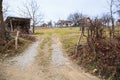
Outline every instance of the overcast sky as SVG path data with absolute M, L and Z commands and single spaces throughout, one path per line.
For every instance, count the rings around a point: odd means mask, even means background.
M 70 13 L 79 12 L 80 12 L 87 15 L 92 16 L 98 16 L 103 13 L 108 12 L 108 5 L 106 0 L 36 0 L 40 6 L 41 10 L 41 13 L 44 14 L 44 20 L 47 21 L 51 20 L 55 21 L 59 19 L 66 19 Z M 16 7 L 21 7 L 22 3 L 26 1 L 27 0 L 4 0 L 4 4 L 5 3 L 9 4 L 10 8 L 10 15 L 17 16 L 18 16 L 17 14 L 17 10 L 18 8 Z

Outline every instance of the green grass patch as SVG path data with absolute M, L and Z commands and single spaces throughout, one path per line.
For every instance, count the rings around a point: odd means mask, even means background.
M 49 62 L 50 56 L 48 55 L 46 56 L 44 52 L 45 51 L 40 51 L 38 56 L 36 57 L 38 61 L 39 65 L 45 66 L 49 64 Z
M 40 29 L 36 29 L 36 32 L 37 34 L 40 33 L 44 34 L 42 36 L 46 37 L 45 38 L 42 43 L 41 42 L 40 48 L 43 49 L 46 43 L 49 42 L 50 42 L 50 36 L 54 34 L 55 35 L 60 38 L 60 42 L 61 41 L 63 45 L 63 49 L 66 49 L 64 50 L 69 52 L 68 53 L 73 51 L 75 47 L 75 46 L 77 43 L 79 37 L 80 31 L 79 27 L 73 27 L 69 28 L 54 28 Z M 49 46 L 51 46 L 51 43 L 48 43 Z
M 77 38 L 67 38 L 62 40 L 63 48 L 64 50 L 65 48 L 65 51 L 69 54 L 74 52 L 75 47 L 77 40 Z
M 40 48 L 43 49 L 46 44 L 51 40 L 50 36 L 46 36 L 40 45 Z M 49 43 L 49 45 L 50 45 L 50 44 Z

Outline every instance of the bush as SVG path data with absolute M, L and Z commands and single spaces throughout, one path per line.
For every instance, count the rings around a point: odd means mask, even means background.
M 120 45 L 119 41 L 120 37 L 118 39 L 118 37 L 112 40 L 106 39 L 105 39 L 98 41 L 96 41 L 95 46 L 95 48 L 96 52 L 94 53 L 88 45 L 79 45 L 78 48 L 77 58 L 79 59 L 79 64 L 83 65 L 84 67 L 91 68 L 91 70 L 96 69 L 97 69 L 99 74 L 102 76 L 104 76 L 104 78 L 111 78 L 113 80 L 120 80 Z
M 27 34 L 20 34 L 20 37 L 24 38 L 28 40 L 35 41 L 36 39 L 36 38 Z

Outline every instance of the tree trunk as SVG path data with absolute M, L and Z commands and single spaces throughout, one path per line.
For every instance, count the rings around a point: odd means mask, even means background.
M 3 22 L 3 16 L 2 5 L 3 0 L 0 0 L 0 21 Z
M 113 2 L 115 1 L 111 0 L 110 8 L 111 20 L 112 26 L 111 33 L 112 39 L 114 36 L 114 29 L 115 31 L 114 27 L 114 23 L 113 12 Z
M 33 24 L 33 33 L 35 33 L 35 26 Z
M 113 16 L 112 18 L 112 36 L 114 39 L 115 33 L 114 22 Z
M 35 21 L 33 19 L 33 26 L 32 24 L 33 28 L 33 35 L 35 32 Z
M 5 42 L 5 37 L 6 39 L 5 34 L 5 25 L 3 20 L 3 16 L 2 5 L 3 0 L 0 0 L 0 44 L 4 44 Z

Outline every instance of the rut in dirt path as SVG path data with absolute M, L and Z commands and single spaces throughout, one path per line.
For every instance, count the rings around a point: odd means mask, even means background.
M 2 63 L 0 63 L 0 80 L 39 80 L 40 78 L 38 75 L 40 74 L 38 66 L 35 62 L 35 57 L 37 56 L 38 52 L 38 47 L 42 40 L 38 39 L 37 41 L 32 44 L 22 53 L 20 55 L 13 58 L 11 58 L 7 60 L 6 60 Z M 35 66 L 32 66 L 33 65 Z
M 84 73 L 86 72 L 84 71 L 78 66 L 72 63 L 63 52 L 61 43 L 59 39 L 60 38 L 58 38 L 55 36 L 52 37 L 52 43 L 53 41 L 52 46 L 52 65 L 53 69 L 52 69 L 54 73 L 58 74 L 58 75 L 62 77 L 54 80 L 100 80 L 100 79 L 88 73 Z
M 9 58 L 9 61 L 6 62 L 12 63 L 11 62 L 15 64 L 23 67 L 31 65 L 34 61 L 35 60 L 35 56 L 36 56 L 38 52 L 36 51 L 38 51 L 37 48 L 40 42 L 41 41 L 37 41 L 35 42 L 31 45 L 20 55 L 10 60 Z
M 36 55 L 37 57 L 38 51 L 38 47 L 40 43 L 42 40 L 39 39 L 35 42 L 34 42 L 30 45 L 29 46 L 25 51 L 18 56 L 15 57 L 11 59 L 11 58 L 4 62 L 7 62 L 9 64 L 10 63 L 21 66 L 22 67 L 28 66 L 32 64 L 34 62 L 35 58 Z
M 67 60 L 68 62 L 68 59 L 63 56 L 63 54 L 62 50 L 61 50 L 59 45 L 58 44 L 60 43 L 55 44 L 57 43 L 53 43 L 52 46 L 52 57 L 51 55 L 52 59 L 52 62 L 50 62 L 54 65 L 59 65 L 57 66 L 64 65 Z
M 87 73 L 86 73 L 79 67 L 71 62 L 68 58 L 64 53 L 62 49 L 62 45 L 59 39 L 59 38 L 54 35 L 54 36 L 51 37 L 52 40 L 49 40 L 52 42 L 50 47 L 49 45 L 48 47 L 48 41 L 46 44 L 43 49 L 38 52 L 38 47 L 42 41 L 46 38 L 37 41 L 32 44 L 20 55 L 11 59 L 9 59 L 2 63 L 0 63 L 0 80 L 101 80 L 96 77 Z M 36 57 L 40 58 L 40 60 L 38 59 L 37 61 Z M 49 51 L 49 50 L 51 46 L 51 51 Z M 41 56 L 41 58 L 39 57 L 37 56 Z M 41 64 L 38 63 L 41 62 Z M 49 58 L 51 59 L 48 59 Z

